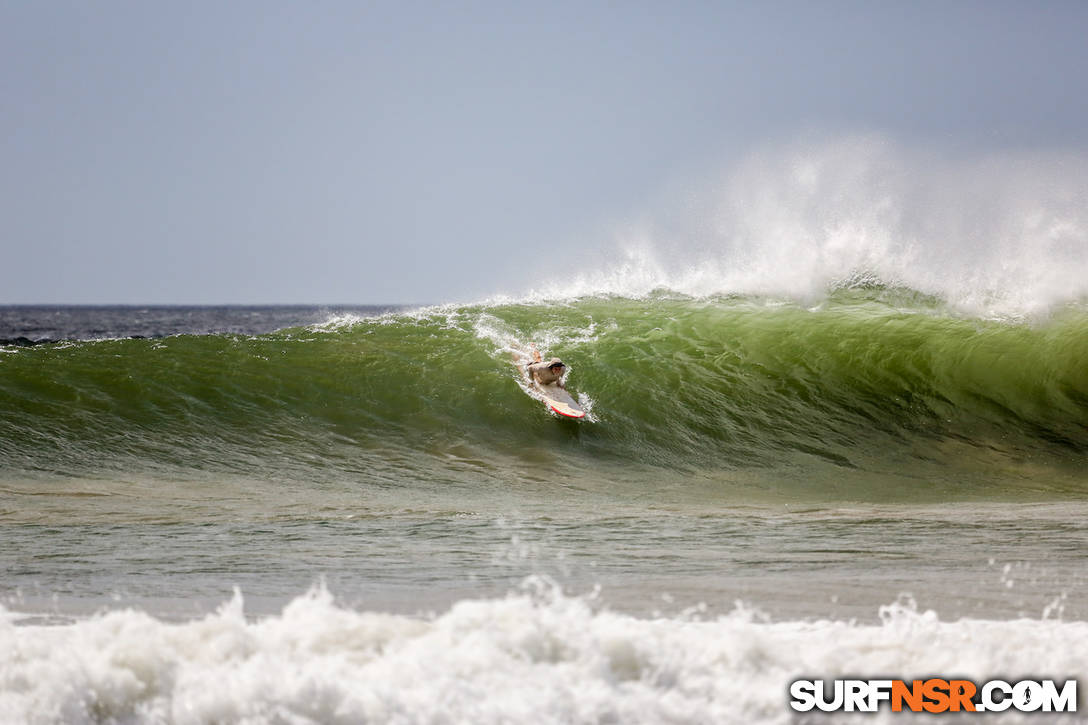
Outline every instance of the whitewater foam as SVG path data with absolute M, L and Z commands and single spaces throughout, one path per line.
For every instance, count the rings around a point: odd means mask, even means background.
M 583 271 L 574 277 L 540 282 L 525 299 L 542 300 L 605 295 L 640 298 L 659 289 L 699 297 L 734 294 L 812 301 L 861 277 L 939 297 L 963 312 L 989 317 L 1028 317 L 1043 314 L 1062 303 L 1084 299 L 1088 292 L 1088 157 L 1078 153 L 1015 153 L 973 158 L 951 158 L 929 151 L 907 148 L 882 137 L 868 136 L 757 151 L 718 179 L 663 203 L 664 210 L 628 224 L 616 231 L 616 243 L 601 255 L 572 261 Z
M 7 612 L 0 619 L 0 721 L 30 723 L 202 723 L 225 722 L 357 723 L 524 722 L 547 723 L 790 723 L 787 683 L 801 676 L 831 677 L 862 673 L 907 676 L 952 673 L 973 678 L 1026 675 L 1084 676 L 1088 624 L 1038 620 L 941 622 L 933 612 L 919 612 L 909 601 L 882 607 L 878 626 L 831 620 L 771 622 L 744 606 L 714 620 L 701 619 L 697 609 L 671 618 L 642 619 L 601 609 L 592 597 L 566 596 L 547 580 L 531 578 L 521 591 L 501 599 L 463 600 L 438 616 L 414 617 L 359 611 L 339 605 L 323 587 L 294 600 L 277 616 L 248 621 L 240 593 L 213 615 L 181 624 L 167 624 L 137 610 L 115 611 L 63 626 L 18 625 Z M 887 711 L 867 722 L 892 721 Z

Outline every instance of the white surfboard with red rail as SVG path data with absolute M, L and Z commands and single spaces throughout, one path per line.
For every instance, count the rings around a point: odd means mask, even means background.
M 562 416 L 576 419 L 585 417 L 586 413 L 572 396 L 564 389 L 555 384 L 541 384 L 534 381 L 532 385 L 533 390 L 542 398 L 550 410 Z

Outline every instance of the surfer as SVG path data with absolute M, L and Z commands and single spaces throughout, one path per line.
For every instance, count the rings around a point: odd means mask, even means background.
M 534 361 L 526 365 L 526 370 L 531 380 L 543 385 L 554 384 L 564 388 L 562 378 L 566 369 L 565 364 L 558 358 L 552 358 L 547 362 L 542 362 L 540 352 L 533 347 Z
M 532 397 L 542 400 L 551 411 L 560 416 L 577 419 L 586 417 L 586 412 L 564 387 L 563 378 L 568 367 L 558 358 L 552 358 L 544 363 L 537 348 L 533 344 L 531 360 L 526 360 L 524 354 L 515 360 L 519 367 L 523 369 L 529 384 L 525 391 Z

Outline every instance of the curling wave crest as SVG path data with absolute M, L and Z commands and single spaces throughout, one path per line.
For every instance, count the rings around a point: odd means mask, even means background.
M 601 254 L 573 258 L 582 273 L 538 284 L 530 298 L 555 299 L 603 294 L 638 297 L 660 288 L 697 297 L 726 294 L 763 295 L 796 300 L 817 300 L 830 290 L 865 280 L 931 294 L 970 314 L 993 317 L 1024 317 L 1045 314 L 1056 305 L 1084 299 L 1088 289 L 1088 158 L 1082 153 L 1030 152 L 968 157 L 909 148 L 879 136 L 862 136 L 815 143 L 800 143 L 754 152 L 720 176 L 676 189 L 654 209 L 616 230 L 614 244 Z

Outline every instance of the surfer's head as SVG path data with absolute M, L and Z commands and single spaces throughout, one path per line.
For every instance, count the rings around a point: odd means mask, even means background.
M 552 358 L 550 361 L 531 364 L 527 369 L 531 377 L 537 382 L 546 385 L 560 383 L 566 370 L 565 364 L 557 358 Z

